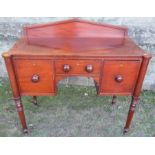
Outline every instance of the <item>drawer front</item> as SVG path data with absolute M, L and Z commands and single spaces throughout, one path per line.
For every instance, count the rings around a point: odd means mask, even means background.
M 129 95 L 133 92 L 135 85 L 136 82 L 138 77 L 139 69 L 140 69 L 141 61 L 105 61 L 103 65 L 102 78 L 101 88 L 101 92 L 107 94 L 114 94 L 118 95 L 125 94 Z
M 32 95 L 39 94 L 37 95 L 45 94 L 45 95 L 49 93 L 49 94 L 54 92 L 54 79 L 53 66 L 53 62 L 50 60 L 28 60 L 22 59 L 24 60 L 19 59 L 15 59 L 14 61 L 15 69 L 19 86 L 19 87 L 21 94 L 26 95 Z
M 87 75 L 91 74 L 95 75 L 100 73 L 100 60 L 57 60 L 55 63 L 56 70 L 56 74 L 61 74 L 78 75 Z

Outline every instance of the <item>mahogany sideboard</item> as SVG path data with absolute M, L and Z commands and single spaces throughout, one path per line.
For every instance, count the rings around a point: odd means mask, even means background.
M 151 55 L 147 53 L 135 44 L 128 36 L 128 28 L 120 26 L 115 26 L 106 24 L 102 24 L 78 19 L 71 19 L 52 23 L 31 25 L 23 27 L 23 35 L 8 52 L 2 53 L 5 61 L 16 106 L 24 133 L 28 132 L 23 106 L 21 100 L 21 96 L 32 96 L 34 104 L 37 104 L 37 96 L 45 96 L 49 95 L 52 96 L 56 95 L 56 84 L 62 79 L 73 76 L 81 76 L 93 78 L 96 87 L 97 95 L 103 96 L 106 95 L 112 96 L 112 104 L 116 103 L 116 96 L 122 95 L 123 96 L 132 96 L 131 105 L 130 105 L 126 123 L 124 129 L 124 134 L 128 131 L 136 106 L 138 103 L 143 82 L 147 68 Z

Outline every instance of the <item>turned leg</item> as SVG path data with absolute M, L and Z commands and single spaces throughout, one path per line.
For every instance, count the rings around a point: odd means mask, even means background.
M 112 105 L 116 104 L 116 102 L 117 96 L 113 96 L 112 101 Z
M 20 96 L 20 91 L 19 91 L 17 82 L 16 77 L 14 70 L 14 66 L 12 62 L 12 56 L 8 54 L 4 54 L 3 56 L 5 60 L 6 65 L 8 72 L 11 86 L 14 98 L 14 99 L 16 106 L 16 107 L 18 114 L 20 120 L 23 128 L 23 132 L 25 133 L 29 132 L 28 131 L 27 127 L 24 113 L 23 108 L 23 107 Z
M 97 94 L 98 94 L 99 90 L 99 86 L 95 80 L 94 81 L 94 82 Z
M 32 102 L 34 105 L 38 105 L 37 102 L 37 97 L 35 96 L 32 97 Z
M 132 119 L 135 111 L 136 105 L 138 104 L 139 98 L 137 97 L 133 97 L 131 103 L 129 110 L 127 119 L 126 124 L 124 128 L 124 133 L 123 131 L 124 134 L 128 132 Z
M 18 98 L 13 99 L 15 100 L 16 108 L 18 113 L 19 119 L 20 119 L 23 130 L 24 133 L 28 133 L 28 131 L 25 118 L 23 106 L 21 101 L 20 97 Z

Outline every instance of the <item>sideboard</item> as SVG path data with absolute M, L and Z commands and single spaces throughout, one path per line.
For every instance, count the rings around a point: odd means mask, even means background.
M 138 103 L 144 78 L 146 73 L 147 67 L 151 57 L 151 55 L 146 52 L 135 44 L 128 36 L 128 28 L 121 26 L 117 26 L 106 24 L 101 24 L 74 18 L 74 19 L 51 23 L 26 26 L 23 29 L 23 35 L 8 52 L 4 52 L 3 55 L 8 73 L 15 103 L 24 133 L 28 132 L 23 106 L 21 100 L 21 96 L 32 96 L 33 103 L 37 105 L 37 96 L 55 96 L 57 93 L 57 83 L 61 80 L 67 77 L 81 76 L 93 78 L 95 84 L 97 95 L 102 96 L 112 96 L 112 104 L 115 104 L 117 96 L 131 96 L 132 98 L 126 122 L 124 129 L 124 133 L 128 132 L 129 127 L 133 117 L 136 106 Z

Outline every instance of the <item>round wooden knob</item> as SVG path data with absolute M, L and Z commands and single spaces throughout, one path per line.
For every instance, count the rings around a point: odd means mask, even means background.
M 91 73 L 93 71 L 93 67 L 90 63 L 89 65 L 86 65 L 85 70 L 89 73 Z
M 33 75 L 31 80 L 33 80 L 31 81 L 35 83 L 38 82 L 40 78 L 39 75 L 35 75 L 37 74 Z
M 119 83 L 123 81 L 123 77 L 121 75 L 117 75 L 115 78 L 115 81 Z
M 66 71 L 66 73 L 70 71 L 71 70 L 71 66 L 67 64 L 63 65 L 63 69 L 65 73 Z

